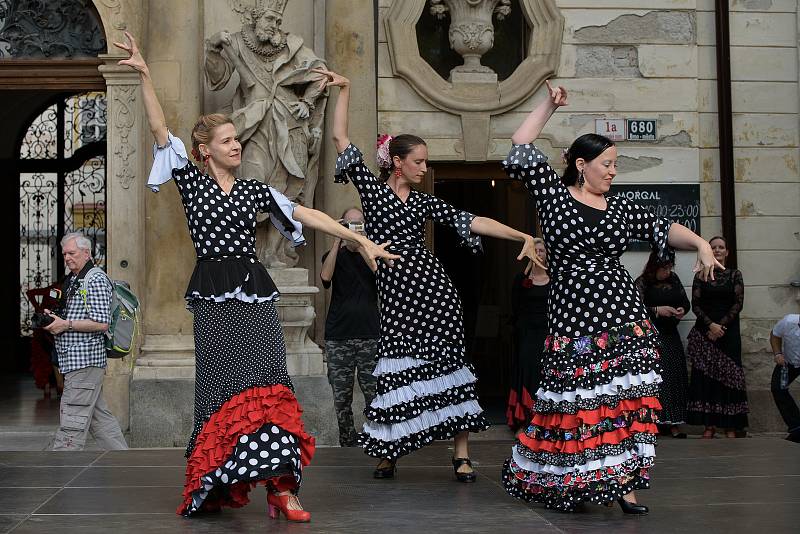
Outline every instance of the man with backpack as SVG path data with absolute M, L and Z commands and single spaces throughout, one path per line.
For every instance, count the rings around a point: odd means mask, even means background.
M 61 241 L 62 253 L 65 264 L 70 272 L 65 281 L 59 314 L 46 309 L 46 313 L 52 320 L 45 329 L 54 335 L 60 370 L 64 376 L 64 387 L 60 408 L 60 426 L 55 436 L 52 450 L 83 450 L 89 432 L 101 448 L 114 450 L 128 448 L 117 420 L 109 410 L 102 396 L 102 387 L 107 361 L 106 333 L 112 321 L 111 308 L 113 289 L 112 282 L 102 270 L 95 268 L 91 256 L 92 242 L 80 233 L 68 233 Z

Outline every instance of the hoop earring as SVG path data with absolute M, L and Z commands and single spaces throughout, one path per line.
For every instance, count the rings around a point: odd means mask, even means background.
M 584 186 L 585 180 L 584 173 L 582 169 L 578 178 L 578 187 L 581 188 Z

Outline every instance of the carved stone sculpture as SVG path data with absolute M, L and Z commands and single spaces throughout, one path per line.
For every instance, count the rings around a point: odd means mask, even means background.
M 239 75 L 239 83 L 233 99 L 231 115 L 243 146 L 242 162 L 239 175 L 263 180 L 295 202 L 311 206 L 317 179 L 326 95 L 320 92 L 316 81 L 321 77 L 310 70 L 325 65 L 303 42 L 301 37 L 285 32 L 281 29 L 283 12 L 288 0 L 267 0 L 248 10 L 248 19 L 239 32 L 232 34 L 223 30 L 206 40 L 205 78 L 212 90 L 220 90 L 226 86 L 234 72 Z M 297 254 L 275 229 L 270 226 L 259 232 L 258 246 L 260 259 L 269 267 L 293 267 L 298 261 Z
M 451 47 L 464 58 L 464 64 L 456 67 L 451 72 L 451 79 L 461 73 L 481 73 L 493 76 L 493 81 L 497 80 L 495 73 L 491 68 L 481 64 L 480 58 L 494 46 L 494 27 L 492 23 L 492 14 L 497 14 L 497 18 L 501 20 L 511 12 L 510 0 L 431 0 L 431 14 L 438 18 L 444 18 L 449 11 L 451 21 L 449 31 L 449 39 Z

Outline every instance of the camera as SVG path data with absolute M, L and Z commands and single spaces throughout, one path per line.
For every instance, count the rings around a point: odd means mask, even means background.
M 351 231 L 358 233 L 362 233 L 362 235 L 365 231 L 365 227 L 364 223 L 350 222 L 348 223 L 341 223 L 345 226 Z
M 39 328 L 43 328 L 49 326 L 54 320 L 54 318 L 48 314 L 36 312 L 31 318 L 31 325 L 33 329 Z

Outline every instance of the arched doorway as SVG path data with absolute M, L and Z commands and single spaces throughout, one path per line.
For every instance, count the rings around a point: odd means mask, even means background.
M 29 336 L 31 332 L 30 318 L 34 309 L 26 297 L 27 290 L 45 287 L 62 279 L 65 273 L 58 249 L 61 238 L 67 233 L 80 230 L 93 241 L 95 263 L 104 268 L 106 256 L 105 208 L 106 202 L 106 131 L 107 121 L 105 93 L 97 91 L 58 97 L 32 121 L 20 139 L 18 152 L 19 216 L 19 335 Z
M 7 261 L 3 262 L 0 289 L 0 328 L 8 346 L 0 358 L 0 400 L 6 408 L 2 415 L 5 425 L 49 425 L 57 421 L 58 407 L 55 397 L 43 405 L 41 393 L 36 391 L 30 373 L 30 310 L 24 292 L 27 287 L 48 285 L 64 273 L 57 244 L 63 232 L 89 227 L 104 254 L 105 233 L 106 81 L 97 68 L 104 62 L 98 56 L 106 51 L 105 31 L 97 11 L 89 0 L 66 0 L 55 2 L 24 0 L 0 0 L 0 120 L 4 127 L 0 132 L 0 162 L 6 179 L 0 182 L 0 219 L 10 231 Z

